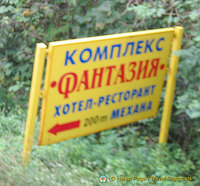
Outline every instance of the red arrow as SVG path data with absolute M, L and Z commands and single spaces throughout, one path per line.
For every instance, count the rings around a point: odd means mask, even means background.
M 80 126 L 80 120 L 76 121 L 70 122 L 69 123 L 59 124 L 54 125 L 49 131 L 48 129 L 48 132 L 53 134 L 56 135 L 57 135 L 58 132 L 61 132 L 72 129 L 77 128 Z

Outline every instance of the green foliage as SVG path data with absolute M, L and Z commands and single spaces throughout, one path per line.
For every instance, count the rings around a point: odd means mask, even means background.
M 100 174 L 114 175 L 127 175 L 146 176 L 150 175 L 163 176 L 193 176 L 197 185 L 200 173 L 199 148 L 200 140 L 200 72 L 200 21 L 199 0 L 177 1 L 148 1 L 118 0 L 114 1 L 108 0 L 71 0 L 67 1 L 61 0 L 50 1 L 16 0 L 1 0 L 0 5 L 0 129 L 1 140 L 0 145 L 0 186 L 5 184 L 12 185 L 49 185 L 48 179 L 52 180 L 51 185 L 59 185 L 77 183 L 97 184 L 96 180 Z M 23 141 L 23 134 L 25 122 L 25 113 L 27 109 L 29 91 L 31 82 L 34 53 L 36 43 L 43 42 L 47 44 L 52 41 L 126 32 L 175 26 L 180 25 L 184 27 L 183 45 L 180 54 L 180 60 L 172 114 L 168 147 L 163 152 L 155 144 L 157 143 L 164 95 L 162 95 L 161 104 L 157 117 L 136 123 L 133 127 L 107 131 L 101 133 L 100 144 L 96 142 L 94 135 L 46 147 L 33 149 L 33 161 L 29 167 L 21 167 L 20 155 Z
M 173 177 L 185 176 L 186 177 L 191 176 L 193 180 L 192 184 L 198 184 L 200 163 L 195 164 L 182 150 L 180 147 L 174 144 L 170 144 L 164 148 L 157 145 L 148 143 L 148 138 L 142 137 L 138 131 L 139 128 L 130 126 L 102 132 L 102 133 L 98 144 L 96 139 L 95 134 L 70 140 L 49 146 L 38 147 L 34 146 L 31 161 L 29 166 L 23 166 L 21 160 L 21 154 L 23 142 L 23 133 L 22 133 L 24 125 L 19 125 L 24 116 L 17 116 L 13 113 L 10 112 L 8 117 L 6 118 L 0 114 L 1 118 L 0 124 L 4 132 L 1 131 L 2 139 L 0 143 L 0 185 L 67 185 L 100 185 L 98 179 L 100 175 L 106 175 L 111 183 L 110 176 L 129 176 L 145 177 L 149 176 L 166 177 L 170 176 Z M 115 181 L 110 184 L 115 185 L 144 185 L 144 182 L 119 182 Z M 175 182 L 165 181 L 165 185 L 191 185 L 191 182 Z M 149 180 L 148 185 L 155 184 L 160 185 L 164 183 Z

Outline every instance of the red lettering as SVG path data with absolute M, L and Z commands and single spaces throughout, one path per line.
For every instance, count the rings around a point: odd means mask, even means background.
M 160 58 L 155 58 L 150 61 L 149 59 L 143 60 L 136 62 L 135 61 L 128 63 L 124 64 L 120 64 L 120 66 L 108 66 L 91 69 L 92 73 L 93 73 L 91 77 L 89 77 L 89 70 L 84 70 L 81 77 L 79 77 L 76 73 L 72 72 L 62 75 L 58 83 L 58 90 L 60 94 L 64 94 L 64 98 L 68 98 L 69 94 L 75 91 L 78 91 L 92 89 L 104 86 L 111 86 L 118 83 L 131 82 L 134 80 L 138 80 L 157 76 L 157 74 L 159 66 Z M 54 84 L 50 86 L 54 87 Z M 105 73 L 106 69 L 108 71 Z M 103 81 L 103 77 L 104 79 L 106 81 Z
M 132 81 L 135 77 L 135 69 L 133 68 L 135 68 L 137 63 L 135 62 L 130 62 L 129 67 L 129 69 L 132 65 L 132 69 L 131 67 L 130 72 L 132 72 L 132 77 L 130 79 L 126 79 L 127 83 L 128 82 Z
M 95 77 L 99 77 L 98 80 L 98 86 L 96 87 L 101 87 L 102 80 L 103 74 L 103 72 L 104 68 L 102 68 L 104 67 L 100 68 L 100 72 L 98 74 L 97 71 L 98 69 L 97 68 L 95 69 L 94 70 L 92 83 L 92 87 L 90 88 L 95 88 L 95 81 L 97 78 Z
M 66 99 L 67 97 L 68 99 L 68 94 L 74 91 L 77 84 L 77 75 L 75 73 L 71 72 L 72 73 L 67 73 L 63 75 L 60 79 L 58 86 L 58 90 L 60 94 L 64 94 Z M 63 84 L 63 82 L 65 78 L 66 80 L 65 90 L 64 91 L 62 90 L 64 82 Z M 72 79 L 74 79 L 74 83 L 73 81 L 72 85 L 71 87 L 70 83 Z M 72 77 L 69 77 L 70 76 Z
M 77 91 L 80 91 L 80 87 L 82 83 L 85 87 L 84 90 L 85 90 L 89 89 L 88 82 L 88 70 L 86 70 L 82 73 L 84 74 L 82 75 L 80 83 L 78 87 Z
M 137 77 L 137 80 L 141 79 L 140 78 L 140 74 L 141 75 L 143 71 L 144 73 L 143 74 L 143 78 L 146 78 L 146 75 L 148 66 L 149 60 L 147 60 L 145 61 L 145 65 L 146 66 L 142 67 L 143 65 L 143 61 L 140 61 L 139 66 Z
M 157 71 L 159 64 L 159 62 L 160 58 L 155 58 L 157 59 L 153 59 L 151 62 L 151 67 L 152 67 L 148 75 L 148 77 L 151 77 L 152 72 L 154 77 L 157 75 Z
M 107 83 L 106 86 L 110 85 L 111 77 L 113 69 L 116 69 L 116 66 L 109 66 L 105 68 L 109 70 L 108 73 Z
M 118 83 L 117 82 L 117 79 L 120 78 L 121 80 L 120 84 L 121 83 L 124 83 L 125 79 L 125 77 L 124 68 L 125 64 L 121 64 L 121 65 L 116 78 L 114 84 Z

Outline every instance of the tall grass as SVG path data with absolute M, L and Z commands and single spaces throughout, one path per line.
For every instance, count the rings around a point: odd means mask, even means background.
M 195 165 L 181 149 L 175 144 L 168 145 L 164 150 L 154 143 L 150 143 L 147 137 L 143 136 L 137 131 L 137 127 L 130 126 L 106 131 L 102 132 L 99 142 L 96 138 L 95 134 L 66 141 L 57 144 L 39 147 L 36 144 L 36 139 L 33 149 L 31 162 L 28 166 L 24 166 L 21 161 L 21 154 L 23 146 L 23 139 L 24 121 L 25 115 L 19 116 L 15 113 L 11 113 L 6 117 L 0 114 L 0 133 L 1 137 L 0 146 L 0 185 L 24 185 L 22 186 L 38 185 L 103 185 L 98 180 L 100 175 L 105 175 L 108 179 L 107 184 L 116 185 L 150 185 L 154 184 L 161 185 L 194 185 L 199 183 L 199 178 L 200 172 Z M 193 182 L 152 181 L 151 180 L 143 182 L 137 181 L 111 181 L 110 176 L 121 177 L 134 177 L 146 178 L 149 176 L 166 177 L 192 176 Z

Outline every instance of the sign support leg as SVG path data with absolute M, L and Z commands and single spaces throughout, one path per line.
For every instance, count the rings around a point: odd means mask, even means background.
M 28 113 L 26 124 L 25 136 L 24 141 L 24 145 L 22 155 L 22 160 L 25 164 L 29 163 L 32 149 L 33 140 L 35 125 L 38 108 L 40 94 L 40 90 L 41 86 L 42 78 L 44 67 L 47 47 L 46 45 L 42 43 L 38 43 L 36 46 L 36 49 L 34 63 L 32 78 L 32 82 L 31 87 L 29 100 Z
M 182 37 L 183 33 L 183 27 L 178 26 L 174 28 L 174 39 L 172 45 L 172 54 L 170 62 L 170 66 L 169 70 L 167 83 L 165 97 L 164 106 L 162 116 L 160 132 L 159 139 L 159 143 L 167 143 L 167 141 L 169 129 L 171 114 L 173 102 L 174 92 L 175 87 L 177 70 L 178 66 L 179 59 L 179 55 L 173 53 L 180 50 L 181 46 Z

